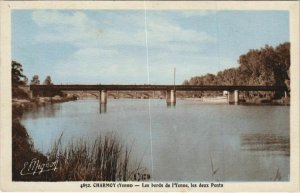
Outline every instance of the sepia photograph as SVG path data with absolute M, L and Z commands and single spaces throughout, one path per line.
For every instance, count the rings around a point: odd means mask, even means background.
M 241 1 L 236 8 L 210 1 L 207 8 L 196 2 L 185 3 L 186 7 L 171 2 L 162 4 L 143 1 L 134 6 L 134 1 L 126 5 L 120 2 L 90 3 L 87 7 L 65 2 L 67 6 L 53 3 L 38 4 L 34 7 L 12 2 L 0 12 L 8 18 L 0 23 L 10 28 L 7 33 L 2 33 L 1 41 L 10 43 L 3 48 L 8 55 L 1 59 L 1 104 L 6 100 L 6 105 L 1 107 L 1 139 L 8 138 L 0 145 L 7 144 L 8 159 L 2 157 L 2 170 L 4 161 L 10 165 L 6 171 L 11 173 L 4 178 L 12 184 L 20 182 L 25 185 L 32 182 L 73 183 L 73 190 L 108 191 L 134 190 L 138 191 L 169 190 L 181 191 L 186 190 L 219 191 L 231 184 L 251 184 L 252 188 L 261 183 L 270 186 L 276 185 L 299 191 L 299 170 L 299 154 L 299 44 L 295 40 L 299 40 L 299 28 L 299 20 L 292 16 L 299 15 L 299 8 L 291 9 L 297 2 L 278 3 L 277 7 L 253 6 L 245 6 Z M 3 95 L 4 79 L 10 92 Z M 7 41 L 3 34 L 10 34 Z M 11 72 L 4 77 L 4 72 Z

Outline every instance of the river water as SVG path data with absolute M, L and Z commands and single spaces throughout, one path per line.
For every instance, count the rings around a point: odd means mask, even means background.
M 289 135 L 289 106 L 253 106 L 218 104 L 207 104 L 197 101 L 178 100 L 175 107 L 167 107 L 165 100 L 131 99 L 122 99 L 116 100 L 112 99 L 108 101 L 106 113 L 99 114 L 99 102 L 95 100 L 81 100 L 56 104 L 38 108 L 24 114 L 21 121 L 28 131 L 34 143 L 34 147 L 45 154 L 56 139 L 63 133 L 63 145 L 75 140 L 82 139 L 91 141 L 98 135 L 106 135 L 112 133 L 125 145 L 132 146 L 131 159 L 136 161 L 142 159 L 142 165 L 146 167 L 151 176 L 151 180 L 158 181 L 269 181 L 277 180 L 288 181 L 290 172 Z

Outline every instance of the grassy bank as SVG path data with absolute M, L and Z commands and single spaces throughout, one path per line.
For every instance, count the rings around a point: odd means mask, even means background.
M 131 154 L 131 148 L 126 147 L 120 143 L 118 139 L 113 135 L 108 135 L 104 137 L 98 136 L 94 141 L 90 142 L 83 140 L 79 140 L 71 143 L 65 147 L 60 146 L 60 139 L 56 142 L 47 156 L 48 156 L 51 161 L 57 159 L 59 164 L 57 171 L 52 173 L 51 180 L 56 181 L 121 181 L 136 180 L 136 174 L 145 173 L 146 169 L 140 166 L 140 163 L 133 165 L 130 158 Z

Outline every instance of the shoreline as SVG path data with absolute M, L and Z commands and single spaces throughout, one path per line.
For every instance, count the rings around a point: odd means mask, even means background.
M 257 98 L 250 100 L 241 99 L 238 104 L 241 105 L 259 105 L 266 106 L 264 105 L 285 106 L 290 106 L 290 100 L 289 98 L 285 99 L 284 98 L 275 100 L 275 99 Z M 190 101 L 206 104 L 228 104 L 228 102 L 227 97 L 205 97 L 201 98 L 179 98 L 179 100 Z
M 50 105 L 56 103 L 60 103 L 72 101 L 75 101 L 76 99 L 72 97 L 61 97 L 55 96 L 57 97 L 42 97 L 34 99 L 18 99 L 16 98 L 12 99 L 12 111 L 13 119 L 16 118 L 20 118 L 18 117 L 22 116 L 23 112 L 30 110 L 33 108 L 42 107 L 40 106 Z M 19 112 L 16 112 L 17 111 Z

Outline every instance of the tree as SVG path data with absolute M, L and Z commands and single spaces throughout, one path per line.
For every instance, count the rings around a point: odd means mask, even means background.
M 22 65 L 19 63 L 15 61 L 12 61 L 12 67 L 11 71 L 12 77 L 12 85 L 15 86 L 25 84 L 26 77 L 23 73 Z M 22 80 L 23 79 L 25 80 Z
M 280 44 L 280 45 L 276 47 L 275 51 L 278 55 L 276 69 L 276 75 L 281 78 L 277 78 L 283 80 L 284 80 L 284 84 L 290 89 L 290 43 L 286 42 L 287 43 Z
M 43 83 L 45 85 L 53 85 L 52 81 L 50 76 L 47 76 Z
M 33 85 L 39 85 L 40 83 L 40 81 L 38 75 L 34 75 L 32 78 L 32 79 L 30 84 Z
M 189 85 L 189 81 L 188 80 L 184 80 L 183 85 Z
M 28 78 L 26 77 L 24 77 L 24 85 L 28 85 Z

